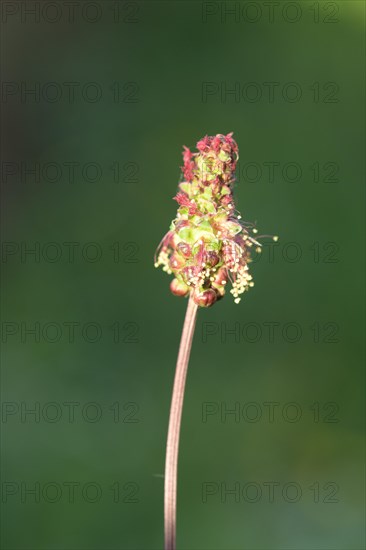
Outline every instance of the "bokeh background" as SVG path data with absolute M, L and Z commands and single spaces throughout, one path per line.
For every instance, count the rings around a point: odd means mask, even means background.
M 193 146 L 202 135 L 233 132 L 241 153 L 235 199 L 244 219 L 257 222 L 261 232 L 280 235 L 277 247 L 267 247 L 251 266 L 256 285 L 237 307 L 229 295 L 212 309 L 200 310 L 188 377 L 182 429 L 179 468 L 178 547 L 183 550 L 358 550 L 364 547 L 363 361 L 364 191 L 364 3 L 360 1 L 316 2 L 207 2 L 150 0 L 134 2 L 76 2 L 73 16 L 63 2 L 43 2 L 34 16 L 26 11 L 38 3 L 2 2 L 2 267 L 4 291 L 2 301 L 2 547 L 6 550 L 155 550 L 163 547 L 163 477 L 166 434 L 175 363 L 186 302 L 169 294 L 169 276 L 153 268 L 153 253 L 177 209 L 172 199 L 179 182 L 182 144 Z M 275 82 L 273 98 L 269 94 L 269 82 Z M 236 87 L 240 96 L 226 93 Z M 34 86 L 36 95 L 24 92 Z

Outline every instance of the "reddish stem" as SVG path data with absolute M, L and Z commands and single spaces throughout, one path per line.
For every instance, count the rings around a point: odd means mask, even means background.
M 190 354 L 196 321 L 197 307 L 190 295 L 188 302 L 187 309 L 180 344 L 176 367 L 170 412 L 166 454 L 165 472 L 164 503 L 165 545 L 165 550 L 175 550 L 176 546 L 176 532 L 177 470 L 180 429 L 184 396 L 186 378 Z

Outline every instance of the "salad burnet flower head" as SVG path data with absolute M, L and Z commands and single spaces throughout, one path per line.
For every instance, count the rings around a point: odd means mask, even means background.
M 235 180 L 235 171 L 238 159 L 238 147 L 230 132 L 226 135 L 206 136 L 197 143 L 197 152 L 192 152 L 184 146 L 182 171 L 183 180 L 179 185 L 179 190 L 174 198 L 179 205 L 176 218 L 172 222 L 169 230 L 160 243 L 155 258 L 155 267 L 161 266 L 166 273 L 175 275 L 170 286 L 172 293 L 178 296 L 187 296 L 191 294 L 194 301 L 198 306 L 208 307 L 224 296 L 227 286 L 231 286 L 230 290 L 236 304 L 240 302 L 242 294 L 254 285 L 249 269 L 253 245 L 259 253 L 261 245 L 254 224 L 242 222 L 240 214 L 236 210 L 233 195 L 233 187 Z

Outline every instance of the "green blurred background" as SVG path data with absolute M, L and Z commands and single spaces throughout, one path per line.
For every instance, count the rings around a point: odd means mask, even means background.
M 175 363 L 186 302 L 169 294 L 169 276 L 153 268 L 153 252 L 177 210 L 173 198 L 180 176 L 182 144 L 193 146 L 202 135 L 233 132 L 241 151 L 236 198 L 244 219 L 258 222 L 261 232 L 281 235 L 277 248 L 265 249 L 251 266 L 256 285 L 237 307 L 229 295 L 212 309 L 200 310 L 187 383 L 179 463 L 178 548 L 188 550 L 358 550 L 364 547 L 363 363 L 364 105 L 364 3 L 360 1 L 314 2 L 206 2 L 153 0 L 142 2 L 77 2 L 73 18 L 63 2 L 43 2 L 38 21 L 18 2 L 2 3 L 2 180 L 3 204 L 2 397 L 2 548 L 9 550 L 154 550 L 163 547 L 163 477 L 166 433 Z M 24 94 L 24 88 L 40 85 L 40 97 Z M 23 172 L 39 164 L 40 177 Z M 269 95 L 269 82 L 276 82 L 273 99 Z M 224 94 L 236 86 L 240 97 Z M 24 251 L 39 247 L 34 256 Z M 103 96 L 91 101 L 98 89 Z M 211 95 L 203 95 L 208 82 Z M 73 86 L 74 101 L 67 95 Z

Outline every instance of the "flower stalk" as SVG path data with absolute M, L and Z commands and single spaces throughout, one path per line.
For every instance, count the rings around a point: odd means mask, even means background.
M 166 453 L 164 491 L 164 514 L 165 536 L 165 550 L 175 550 L 176 546 L 176 517 L 177 495 L 177 470 L 180 430 L 184 396 L 186 378 L 190 354 L 194 332 L 198 307 L 190 296 L 188 302 L 178 356 L 174 381 L 170 413 Z

